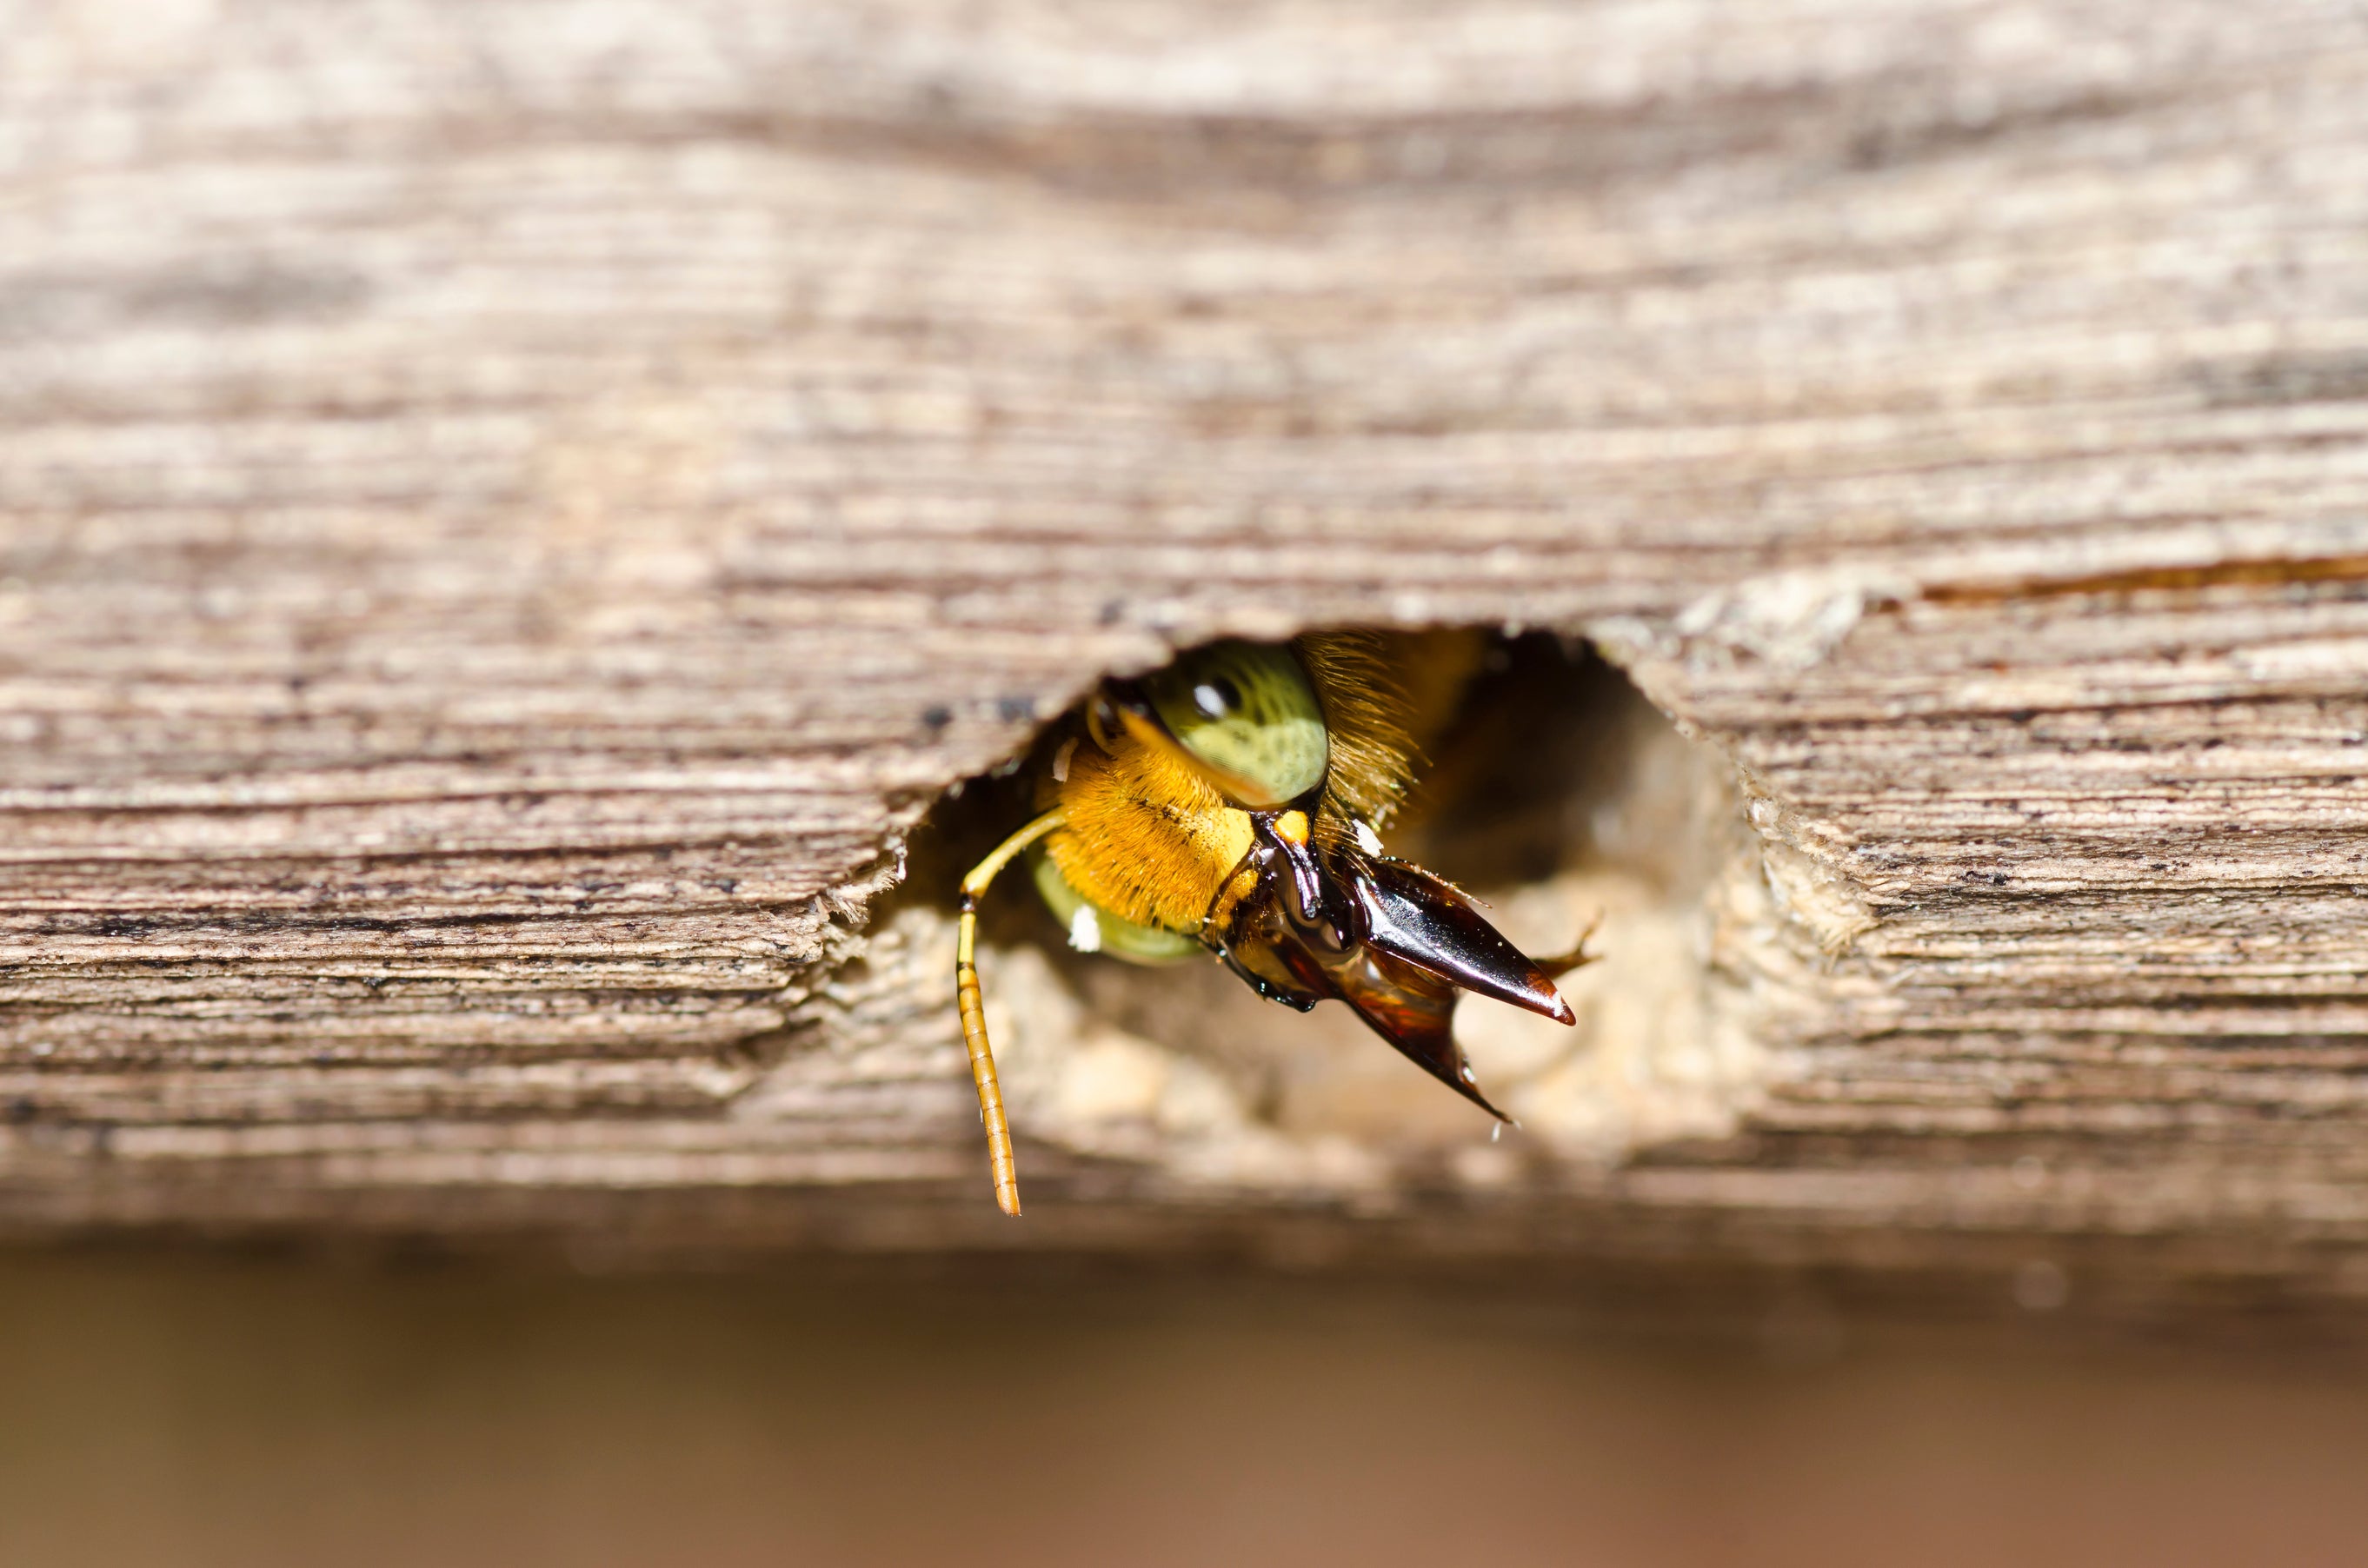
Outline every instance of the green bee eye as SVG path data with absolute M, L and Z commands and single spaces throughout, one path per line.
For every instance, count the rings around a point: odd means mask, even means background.
M 1195 707 L 1204 717 L 1212 721 L 1221 720 L 1230 716 L 1240 707 L 1241 700 L 1238 692 L 1230 680 L 1218 675 L 1208 681 L 1195 685 L 1191 692 Z
M 1217 769 L 1263 791 L 1266 798 L 1235 802 L 1254 809 L 1269 809 L 1301 797 L 1323 782 L 1328 761 L 1328 742 L 1320 704 L 1296 655 L 1286 646 L 1226 640 L 1192 652 L 1142 684 L 1159 720 L 1185 750 Z

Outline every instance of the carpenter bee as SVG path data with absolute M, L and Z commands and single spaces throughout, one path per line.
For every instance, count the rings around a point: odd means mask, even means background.
M 999 845 L 962 881 L 956 975 L 959 1007 L 987 1138 L 995 1196 L 1006 1214 L 1020 1213 L 1008 1127 L 991 1053 L 974 959 L 977 903 L 1002 870 L 1024 854 L 1040 893 L 1078 949 L 1154 964 L 1210 953 L 1262 995 L 1302 1011 L 1338 997 L 1399 1051 L 1498 1119 L 1451 1033 L 1452 1006 L 1461 987 L 1569 1024 L 1575 1017 L 1545 971 L 1492 927 L 1456 888 L 1413 864 L 1383 854 L 1379 834 L 1410 783 L 1415 706 L 1407 688 L 1421 674 L 1381 634 L 1344 632 L 1304 636 L 1285 645 L 1228 640 L 1200 648 L 1146 678 L 1108 681 L 1064 724 L 1036 789 L 1039 815 Z M 1586 960 L 1582 951 L 1555 961 L 1563 969 Z

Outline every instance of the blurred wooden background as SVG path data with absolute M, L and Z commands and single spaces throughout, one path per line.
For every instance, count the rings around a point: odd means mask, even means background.
M 1707 4 L 748 4 L 742 0 L 16 0 L 0 14 L 0 1229 L 25 1237 L 150 1232 L 556 1239 L 622 1254 L 985 1247 L 1619 1271 L 1825 1268 L 2026 1306 L 2350 1302 L 2368 1287 L 2368 14 L 2311 0 Z M 945 787 L 1007 756 L 1094 680 L 1207 636 L 1342 622 L 1541 627 L 1591 639 L 1693 735 L 1734 812 L 1717 869 L 1656 919 L 1688 1039 L 1647 1022 L 1613 1074 L 1575 1059 L 1536 1070 L 1542 1130 L 1518 1153 L 1266 1116 L 1221 1073 L 1095 1016 L 1030 948 L 996 954 L 1038 1049 L 1020 1062 L 1026 1222 L 992 1213 L 927 889 L 894 892 L 907 833 Z

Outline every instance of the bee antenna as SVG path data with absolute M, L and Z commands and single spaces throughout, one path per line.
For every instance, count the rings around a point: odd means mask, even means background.
M 995 1196 L 1001 1211 L 1017 1218 L 1021 1212 L 1016 1177 L 1016 1163 L 1004 1104 L 990 1046 L 974 959 L 977 903 L 1014 857 L 1047 834 L 1066 824 L 1064 813 L 1056 810 L 1042 814 L 1007 838 L 963 878 L 961 886 L 956 965 L 958 1006 L 987 1143 Z

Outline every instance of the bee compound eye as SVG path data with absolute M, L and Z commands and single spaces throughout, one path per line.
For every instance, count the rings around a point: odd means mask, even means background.
M 1183 751 L 1212 770 L 1217 786 L 1242 809 L 1269 809 L 1299 798 L 1323 780 L 1328 753 L 1321 707 L 1295 654 L 1286 646 L 1224 642 L 1190 653 L 1167 669 L 1151 674 L 1139 683 L 1146 719 L 1154 716 Z
M 1214 676 L 1193 686 L 1191 695 L 1196 710 L 1209 720 L 1220 720 L 1238 710 L 1241 705 L 1240 692 L 1232 681 L 1224 676 Z

